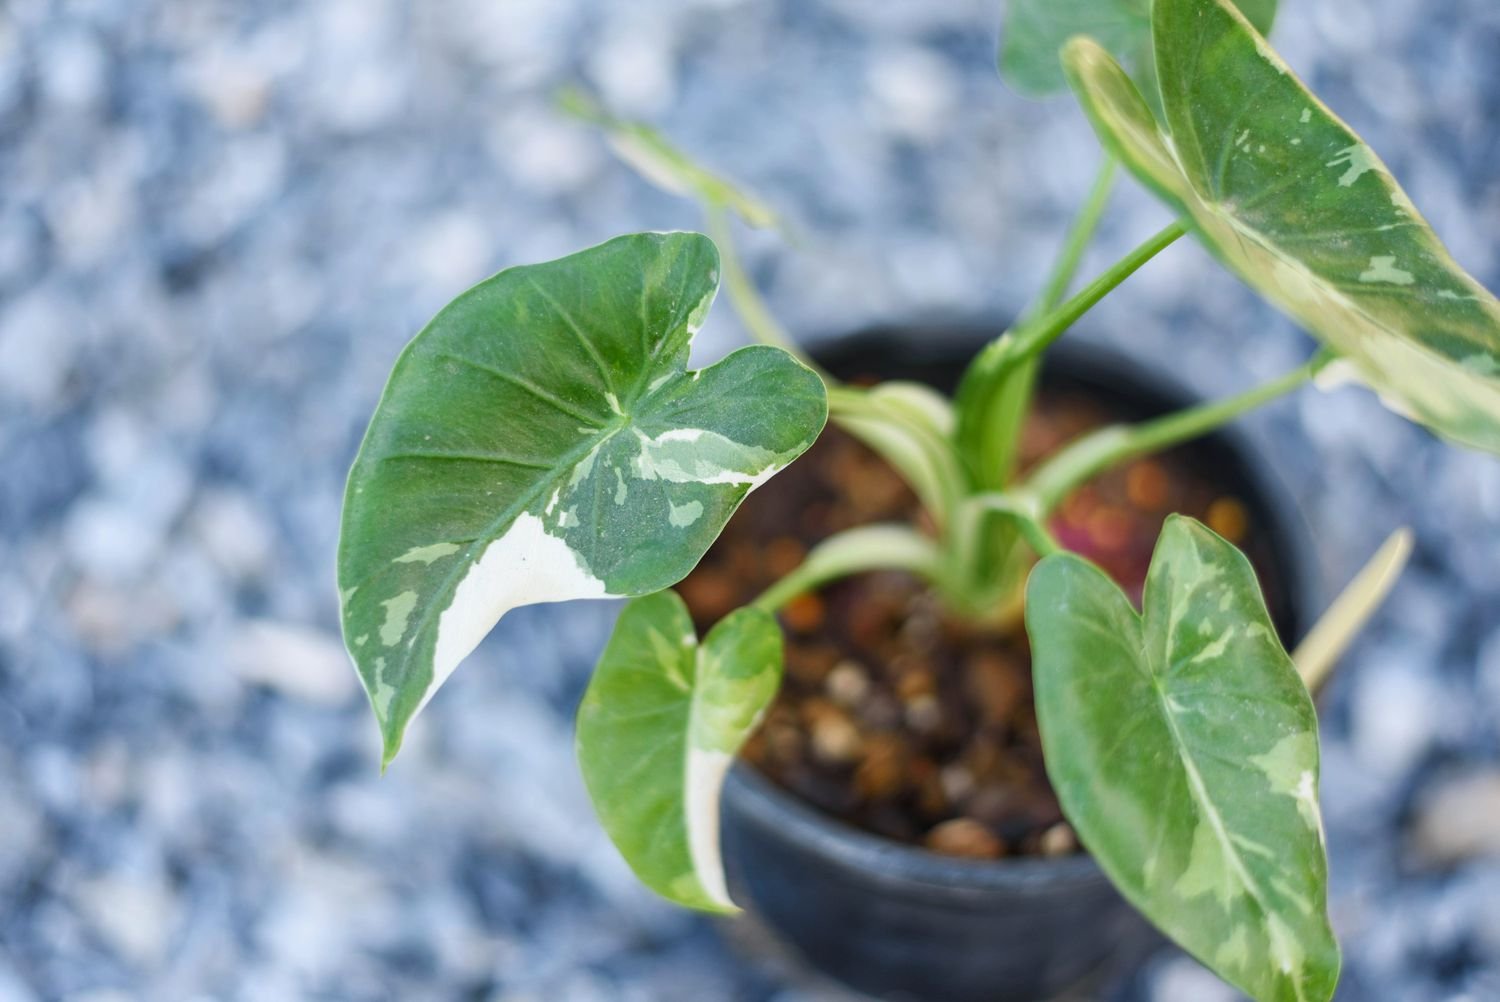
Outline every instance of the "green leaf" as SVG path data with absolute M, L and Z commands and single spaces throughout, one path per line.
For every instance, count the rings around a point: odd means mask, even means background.
M 1155 67 L 1152 56 L 1151 0 L 1010 0 L 1000 51 L 1000 71 L 1009 85 L 1023 93 L 1043 96 L 1063 89 L 1067 83 L 1059 55 L 1063 45 L 1074 36 L 1087 35 L 1127 64 L 1149 93 L 1154 90 Z M 1241 0 L 1239 7 L 1262 32 L 1269 32 L 1277 11 L 1277 0 Z
M 779 348 L 748 347 L 701 371 L 687 371 L 689 345 L 714 296 L 719 272 L 715 246 L 700 234 L 628 235 L 551 263 L 507 269 L 457 298 L 408 345 L 396 365 L 352 469 L 345 500 L 338 566 L 345 636 L 381 725 L 387 763 L 397 751 L 409 720 L 507 610 L 532 603 L 647 594 L 677 582 L 691 570 L 747 493 L 806 450 L 827 420 L 824 386 L 817 376 Z
M 1158 69 L 1169 132 L 1158 126 L 1141 95 L 1104 48 L 1081 38 L 1070 43 L 1064 56 L 1070 79 L 1104 144 L 1190 224 L 1200 240 L 1230 269 L 1334 350 L 1392 408 L 1461 443 L 1500 453 L 1500 302 L 1459 267 L 1375 153 L 1306 89 L 1249 23 L 1223 0 L 1156 0 L 1153 11 Z
M 1037 710 L 1049 776 L 1080 838 L 1124 895 L 1168 935 L 1230 982 L 1261 1001 L 1322 1002 L 1332 996 L 1340 960 L 1326 912 L 1326 861 L 1317 795 L 1319 758 L 1315 709 L 1288 655 L 1277 640 L 1250 563 L 1237 549 L 1193 520 L 1174 515 L 1165 526 L 1148 573 L 1141 616 L 1102 571 L 1072 553 L 1047 556 L 1033 571 L 1027 588 L 1027 625 L 1033 648 Z
M 583 775 L 602 825 L 644 884 L 676 903 L 705 910 L 732 911 L 719 854 L 719 801 L 724 777 L 736 753 L 776 693 L 782 671 L 782 638 L 771 614 L 753 607 L 739 610 L 722 620 L 699 647 L 686 606 L 675 592 L 664 591 L 626 605 L 578 712 L 577 748 Z
M 721 175 L 704 167 L 669 141 L 657 130 L 642 123 L 622 120 L 610 115 L 594 98 L 577 88 L 566 88 L 558 97 L 559 106 L 573 116 L 602 130 L 616 154 L 648 181 L 670 194 L 695 198 L 712 206 L 720 206 L 733 212 L 751 227 L 768 229 L 779 228 L 781 224 L 775 212 L 763 201 Z

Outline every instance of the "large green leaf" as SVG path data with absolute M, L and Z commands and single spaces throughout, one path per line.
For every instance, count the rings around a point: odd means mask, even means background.
M 665 591 L 631 602 L 623 611 L 578 713 L 577 749 L 584 777 L 602 824 L 640 880 L 663 896 L 693 908 L 732 911 L 719 854 L 719 802 L 724 777 L 734 756 L 777 691 L 782 669 L 782 638 L 772 615 L 754 607 L 737 610 L 717 625 L 699 647 L 686 606 L 675 592 Z
M 378 716 L 388 761 L 398 750 L 407 722 L 507 610 L 534 602 L 648 594 L 676 582 L 691 570 L 746 494 L 809 447 L 827 419 L 824 386 L 816 375 L 780 349 L 750 346 L 701 371 L 687 371 L 690 341 L 715 295 L 719 267 L 713 243 L 696 233 L 627 235 L 557 261 L 505 270 L 454 300 L 402 352 L 350 473 L 338 562 L 345 636 Z
M 1389 405 L 1456 441 L 1500 453 L 1500 302 L 1458 266 L 1374 152 L 1306 89 L 1249 23 L 1225 0 L 1155 0 L 1153 18 L 1157 62 L 1168 131 L 1158 125 L 1137 89 L 1105 49 L 1083 38 L 1070 42 L 1064 57 L 1070 79 L 1104 144 L 1185 218 L 1201 241 L 1234 272 L 1340 354 Z
M 1312 702 L 1275 634 L 1251 567 L 1240 551 L 1191 519 L 1173 516 L 1164 529 L 1149 571 L 1140 616 L 1122 591 L 1092 564 L 1072 554 L 1050 555 L 1035 567 L 1027 588 L 1027 624 L 1033 647 L 1036 701 L 1048 772 L 1067 816 L 1083 841 L 1124 895 L 1171 937 L 1230 982 L 1262 1001 L 1322 1002 L 1332 996 L 1340 960 L 1326 911 L 1326 864 L 1317 794 L 1319 761 L 1316 719 Z
M 1060 57 L 1062 46 L 1074 36 L 1084 35 L 1092 38 L 1126 63 L 1148 92 L 1154 88 L 1154 62 L 1152 57 L 1151 0 L 1010 0 L 1001 44 L 999 66 L 1007 84 L 1024 93 L 1042 95 L 1062 90 L 1067 84 Z M 1240 0 L 1239 7 L 1262 32 L 1269 32 L 1276 14 L 1277 0 Z

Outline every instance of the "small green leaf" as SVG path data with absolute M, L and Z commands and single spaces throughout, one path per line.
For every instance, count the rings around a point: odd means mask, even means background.
M 670 194 L 695 198 L 710 205 L 729 209 L 751 227 L 771 229 L 781 226 L 776 213 L 760 199 L 726 178 L 704 167 L 669 141 L 657 130 L 645 124 L 615 118 L 588 94 L 576 88 L 567 88 L 559 95 L 558 103 L 564 111 L 601 129 L 615 153 L 648 181 Z
M 718 260 L 713 244 L 700 234 L 627 235 L 554 262 L 505 270 L 458 297 L 409 344 L 397 362 L 351 472 L 344 507 L 338 567 L 345 636 L 381 725 L 387 763 L 399 748 L 407 723 L 506 611 L 523 605 L 571 599 L 642 595 L 667 587 L 689 573 L 747 493 L 804 452 L 827 420 L 822 380 L 781 349 L 748 347 L 701 371 L 687 371 L 689 346 L 717 290 Z
M 1105 145 L 1188 222 L 1204 245 L 1240 277 L 1335 351 L 1389 406 L 1458 442 L 1500 453 L 1500 303 L 1457 264 L 1376 155 L 1301 83 L 1250 24 L 1225 0 L 1156 0 L 1152 13 L 1158 71 L 1168 131 L 1159 127 L 1137 89 L 1103 47 L 1082 38 L 1072 41 L 1064 54 L 1069 78 Z
M 719 803 L 723 780 L 734 756 L 774 696 L 782 671 L 782 638 L 773 616 L 756 608 L 743 608 L 722 620 L 699 647 L 686 606 L 675 592 L 665 591 L 632 601 L 622 612 L 578 713 L 577 749 L 583 776 L 603 826 L 641 881 L 670 900 L 696 909 L 734 911 L 726 887 L 719 850 Z
M 1027 625 L 1033 648 L 1037 709 L 1048 772 L 1066 814 L 1091 852 L 1124 895 L 1168 935 L 1230 982 L 1263 1002 L 1326 1002 L 1338 980 L 1339 956 L 1326 909 L 1327 871 L 1317 792 L 1319 761 L 1316 717 L 1312 702 L 1273 630 L 1253 570 L 1239 550 L 1191 519 L 1175 516 L 1168 521 L 1154 555 L 1139 616 L 1121 590 L 1093 565 L 1071 553 L 1048 556 L 1034 568 L 1027 588 Z
M 1089 36 L 1125 63 L 1149 94 L 1154 88 L 1155 65 L 1152 57 L 1151 0 L 1010 0 L 1000 51 L 1000 71 L 1009 85 L 1022 93 L 1044 95 L 1065 89 L 1066 80 L 1059 54 L 1063 46 L 1072 36 Z M 1268 33 L 1276 15 L 1277 0 L 1240 0 L 1239 7 L 1263 33 Z

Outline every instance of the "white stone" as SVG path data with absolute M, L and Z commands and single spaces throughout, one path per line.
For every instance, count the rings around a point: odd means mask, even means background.
M 319 705 L 338 706 L 348 700 L 355 690 L 357 677 L 340 641 L 332 634 L 295 624 L 271 621 L 253 621 L 242 624 L 234 633 L 229 645 L 229 661 L 240 677 L 250 684 L 265 685 L 297 700 Z
M 1500 771 L 1488 770 L 1453 777 L 1436 784 L 1421 797 L 1413 835 L 1416 849 L 1426 861 L 1439 865 L 1450 865 L 1481 857 L 1500 858 Z
M 268 520 L 259 505 L 244 493 L 220 489 L 212 489 L 202 493 L 196 501 L 190 515 L 190 525 L 196 540 L 216 566 L 231 578 L 242 579 L 258 577 L 265 570 L 273 548 L 274 534 Z
M 161 962 L 177 925 L 178 905 L 164 881 L 157 877 L 111 874 L 84 882 L 75 894 L 79 909 L 109 946 L 125 961 L 145 967 L 153 967 Z
M 38 409 L 60 405 L 65 385 L 74 363 L 74 349 L 79 340 L 78 327 L 85 322 L 60 298 L 48 292 L 36 291 L 6 304 L 0 304 L 0 360 L 0 398 L 13 397 Z
M 953 113 L 960 96 L 960 85 L 947 61 L 937 54 L 921 47 L 905 45 L 872 54 L 867 73 L 868 85 L 877 102 L 885 122 L 897 134 L 919 140 L 933 140 L 953 124 Z
M 1397 650 L 1384 660 L 1372 663 L 1358 675 L 1351 701 L 1352 740 L 1356 754 L 1366 766 L 1392 779 L 1406 775 L 1432 750 L 1441 731 L 1452 722 L 1445 719 L 1445 694 L 1442 686 L 1430 673 L 1435 667 L 1425 662 L 1407 663 Z

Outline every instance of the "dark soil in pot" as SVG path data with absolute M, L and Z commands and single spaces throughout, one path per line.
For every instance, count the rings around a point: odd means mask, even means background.
M 1046 998 L 1111 965 L 1144 941 L 1143 928 L 1080 849 L 1046 780 L 1031 698 L 1029 651 L 1020 619 L 981 629 L 948 615 L 915 579 L 895 572 L 853 578 L 793 602 L 785 611 L 786 679 L 778 699 L 742 755 L 758 775 L 738 775 L 726 792 L 725 859 L 754 909 L 814 963 L 855 986 L 892 997 L 954 1000 Z M 1258 569 L 1277 625 L 1288 638 L 1296 633 L 1297 568 L 1288 557 L 1288 521 L 1240 448 L 1223 435 L 1104 474 L 1061 508 L 1052 527 L 1063 544 L 1090 557 L 1138 597 L 1162 521 L 1173 510 L 1191 514 L 1242 546 Z M 702 629 L 751 599 L 792 567 L 820 540 L 858 523 L 923 520 L 914 498 L 894 470 L 832 426 L 808 455 L 749 499 L 697 570 L 679 587 Z M 1023 442 L 1023 462 L 1034 462 L 1087 430 L 1112 421 L 1139 420 L 1187 403 L 1185 396 L 1108 355 L 1067 351 L 1051 358 Z M 822 364 L 849 382 L 916 378 L 950 392 L 982 334 L 948 329 L 865 333 L 819 353 Z

